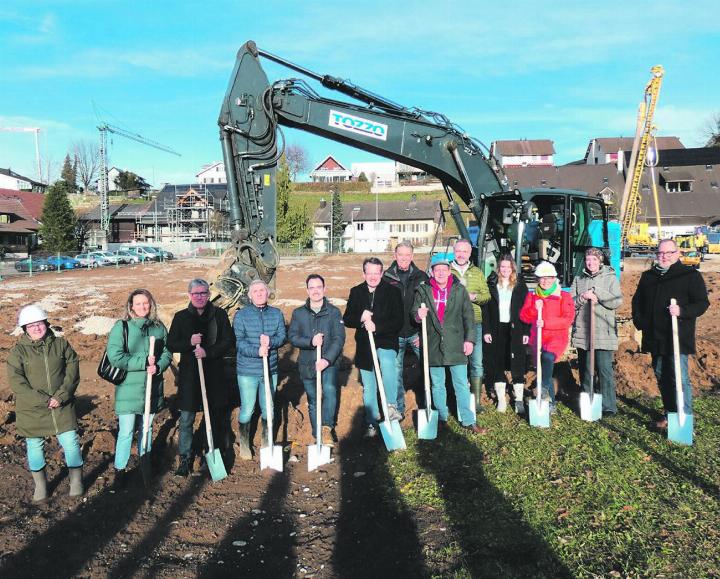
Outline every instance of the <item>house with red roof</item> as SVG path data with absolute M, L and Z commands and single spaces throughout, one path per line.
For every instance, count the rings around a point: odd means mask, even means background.
M 312 182 L 318 182 L 325 183 L 349 181 L 352 179 L 352 171 L 347 169 L 334 158 L 330 155 L 325 158 L 310 174 Z
M 40 226 L 39 219 L 42 213 L 42 206 L 44 198 L 43 194 L 9 189 L 0 189 L 0 245 L 6 253 L 24 253 L 36 246 L 38 242 L 38 234 Z

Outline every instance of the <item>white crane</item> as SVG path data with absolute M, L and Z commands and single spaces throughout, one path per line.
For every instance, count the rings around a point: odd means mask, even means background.
M 39 144 L 39 134 L 41 129 L 36 127 L 0 127 L 0 131 L 17 132 L 34 132 L 35 134 L 36 167 L 37 171 L 37 175 L 38 181 L 42 181 L 41 164 Z

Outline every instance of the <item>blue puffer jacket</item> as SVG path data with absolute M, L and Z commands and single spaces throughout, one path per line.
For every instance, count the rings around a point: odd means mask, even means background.
M 283 345 L 286 340 L 286 329 L 283 314 L 279 309 L 271 306 L 258 307 L 250 304 L 237 311 L 233 323 L 233 327 L 236 338 L 237 352 L 237 374 L 245 376 L 263 376 L 262 360 L 258 353 L 260 345 L 260 334 L 267 334 L 270 339 L 270 348 L 269 363 L 270 373 L 277 373 L 278 361 L 278 348 Z

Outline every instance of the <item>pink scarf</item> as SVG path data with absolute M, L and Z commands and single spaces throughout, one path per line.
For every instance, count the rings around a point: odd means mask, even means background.
M 440 288 L 434 278 L 429 279 L 432 290 L 433 298 L 437 315 L 441 325 L 444 325 L 444 316 L 447 302 L 449 298 L 452 282 L 453 284 L 453 277 L 449 276 L 446 287 L 444 289 Z

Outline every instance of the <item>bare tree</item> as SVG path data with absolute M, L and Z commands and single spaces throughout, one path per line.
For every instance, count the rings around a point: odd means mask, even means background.
M 306 149 L 299 145 L 291 144 L 286 147 L 285 154 L 290 170 L 292 181 L 296 181 L 298 174 L 306 171 L 308 167 L 308 155 Z
M 95 188 L 95 182 L 98 176 L 100 165 L 100 160 L 98 147 L 95 142 L 89 140 L 75 141 L 72 146 L 72 153 L 74 156 L 76 164 L 77 177 L 85 192 L 87 192 Z
M 715 115 L 708 122 L 705 130 L 705 134 L 708 139 L 705 145 L 707 147 L 720 147 L 720 113 Z

